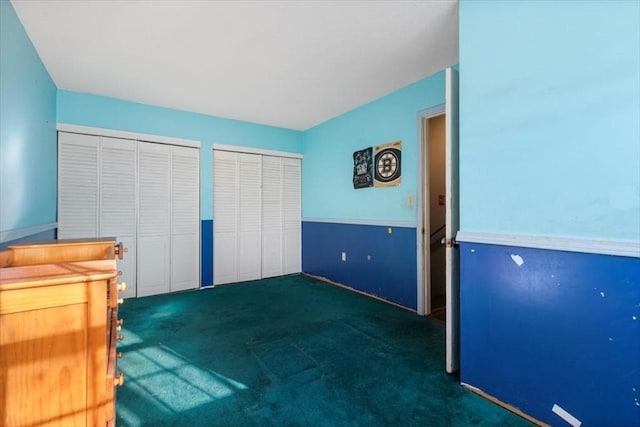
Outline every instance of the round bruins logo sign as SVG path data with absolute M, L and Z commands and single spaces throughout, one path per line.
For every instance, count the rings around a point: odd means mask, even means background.
M 392 182 L 400 177 L 401 169 L 401 163 L 400 150 L 393 148 L 386 148 L 376 153 L 375 159 L 375 179 L 381 182 L 386 183 Z

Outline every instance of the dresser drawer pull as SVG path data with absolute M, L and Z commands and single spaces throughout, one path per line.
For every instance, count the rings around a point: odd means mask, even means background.
M 116 358 L 119 359 L 121 359 L 123 355 L 122 352 L 117 352 L 116 354 Z
M 124 256 L 125 255 L 123 254 L 128 252 L 128 248 L 124 247 L 124 245 L 120 241 L 119 243 L 115 245 L 115 254 L 118 258 L 118 259 L 122 260 Z
M 116 287 L 118 292 L 124 292 L 126 290 L 127 286 L 125 282 L 122 282 L 116 285 L 118 286 Z
M 120 372 L 121 373 L 118 373 L 114 380 L 114 386 L 122 386 L 124 383 L 124 373 Z
M 124 299 L 122 298 L 118 298 L 117 300 L 117 304 L 121 305 L 122 303 L 123 305 Z
M 124 334 L 120 334 L 116 335 L 116 340 L 121 341 L 124 339 Z

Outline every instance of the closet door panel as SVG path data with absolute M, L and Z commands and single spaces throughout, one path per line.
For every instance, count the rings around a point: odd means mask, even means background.
M 138 142 L 138 183 L 139 187 L 138 210 L 138 273 L 137 290 L 138 296 L 143 296 L 170 292 L 170 200 L 171 164 L 170 153 L 171 147 L 166 145 Z
M 262 159 L 262 278 L 278 276 L 283 274 L 283 258 L 282 254 L 283 250 L 282 231 L 283 226 L 282 215 L 282 159 L 278 157 L 264 156 Z
M 300 193 L 301 165 L 300 159 L 283 158 L 283 184 L 282 188 L 283 218 L 283 232 L 284 248 L 283 252 L 284 262 L 283 274 L 299 273 L 301 270 L 301 199 Z
M 214 191 L 214 254 L 214 285 L 237 282 L 237 258 L 238 248 L 237 243 L 238 221 L 238 154 L 214 150 L 214 181 L 213 185 Z
M 199 287 L 199 240 L 198 236 L 180 235 L 176 235 L 171 237 L 171 254 L 172 260 L 171 269 L 171 292 L 182 291 L 182 290 L 195 289 Z
M 92 238 L 98 237 L 99 187 L 99 137 L 89 135 L 60 132 L 58 136 L 58 239 L 67 239 Z
M 138 296 L 147 296 L 170 292 L 170 281 L 169 273 L 170 269 L 169 260 L 169 236 L 139 236 L 138 241 L 139 252 L 138 273 L 138 287 L 137 292 Z
M 238 219 L 238 281 L 256 280 L 262 278 L 262 259 L 261 218 L 261 156 L 257 155 L 239 153 L 238 158 L 239 206 Z
M 255 233 L 251 231 L 239 233 L 238 240 L 239 263 L 238 266 L 238 281 L 243 281 L 258 280 L 262 278 L 261 273 L 261 249 L 259 235 L 257 239 Z
M 301 240 L 301 235 L 300 231 L 290 230 L 284 234 L 284 246 L 285 250 L 283 255 L 284 257 L 284 263 L 283 274 L 290 274 L 299 273 L 301 270 L 300 254 L 301 250 L 300 244 Z
M 136 296 L 136 204 L 137 196 L 136 187 L 137 171 L 136 167 L 137 141 L 104 137 L 100 137 L 100 154 L 101 160 L 100 183 L 100 198 L 99 235 L 105 237 L 115 237 L 117 241 L 122 242 L 127 249 L 127 253 L 122 260 L 118 260 L 118 267 L 122 274 L 118 280 L 127 283 L 127 290 L 121 295 L 126 298 Z
M 199 286 L 200 258 L 199 171 L 199 150 L 194 148 L 180 147 L 172 147 L 171 172 L 171 262 L 172 269 L 171 274 L 171 291 L 176 291 L 196 288 Z
M 221 233 L 216 233 L 214 237 L 214 285 L 232 283 L 237 282 L 237 252 L 238 250 L 236 233 L 223 232 Z

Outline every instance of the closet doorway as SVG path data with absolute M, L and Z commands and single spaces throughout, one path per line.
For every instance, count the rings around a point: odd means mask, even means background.
M 425 217 L 424 265 L 426 266 L 424 273 L 428 289 L 426 293 L 430 315 L 434 319 L 444 323 L 446 319 L 446 268 L 445 245 L 446 214 L 445 207 L 446 192 L 445 183 L 445 114 L 423 118 L 423 152 L 426 154 L 423 169 L 426 184 L 423 198 Z
M 240 147 L 214 146 L 213 159 L 213 181 L 214 245 L 213 251 L 214 285 L 219 285 L 297 273 L 301 272 L 301 155 L 294 153 L 285 153 L 262 150 L 251 150 Z
M 138 135 L 123 132 L 58 124 L 58 239 L 83 239 L 113 236 L 127 248 L 127 255 L 117 264 L 121 274 L 120 281 L 127 283 L 127 290 L 122 295 L 126 298 L 152 295 L 198 288 L 200 284 L 200 207 L 199 176 L 200 153 L 199 144 L 161 137 L 159 142 L 134 139 Z

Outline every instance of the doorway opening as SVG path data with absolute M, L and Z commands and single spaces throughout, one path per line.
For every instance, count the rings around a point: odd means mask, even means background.
M 421 169 L 423 174 L 423 237 L 423 257 L 425 292 L 424 292 L 426 312 L 434 319 L 443 323 L 446 323 L 446 258 L 445 243 L 446 221 L 446 170 L 445 166 L 446 130 L 445 113 L 422 118 L 422 140 L 423 164 Z

